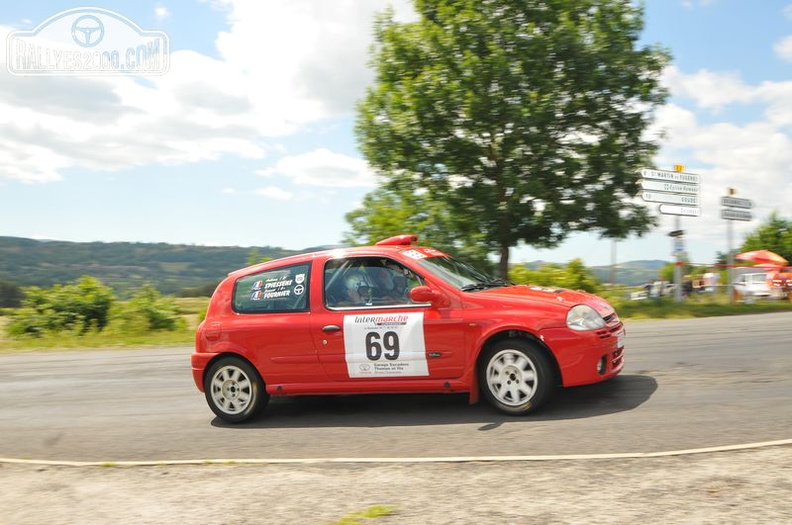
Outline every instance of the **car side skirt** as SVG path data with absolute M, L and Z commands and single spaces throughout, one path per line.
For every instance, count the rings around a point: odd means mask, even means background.
M 458 380 L 402 380 L 384 381 L 378 378 L 375 384 L 371 379 L 353 380 L 341 382 L 325 383 L 304 383 L 266 384 L 267 393 L 274 395 L 306 395 L 329 394 L 364 394 L 405 393 L 465 393 L 471 390 L 469 383 Z

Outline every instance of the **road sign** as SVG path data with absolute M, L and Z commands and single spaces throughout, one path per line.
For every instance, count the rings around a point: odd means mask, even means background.
M 699 206 L 699 197 L 696 195 L 682 195 L 666 193 L 643 191 L 641 196 L 644 201 L 662 203 L 683 205 L 695 207 Z
M 684 254 L 684 238 L 681 236 L 674 238 L 673 243 L 673 250 L 672 255 L 677 256 Z
M 672 215 L 688 216 L 697 217 L 701 215 L 701 210 L 699 207 L 687 206 L 682 206 L 666 204 L 660 204 L 659 210 L 661 214 Z
M 640 182 L 642 188 L 648 190 L 653 190 L 665 192 L 687 194 L 699 194 L 699 185 L 667 182 L 663 181 L 649 180 L 642 179 Z
M 737 208 L 751 209 L 753 206 L 752 200 L 748 199 L 738 198 L 727 196 L 723 196 L 721 199 L 722 206 Z
M 744 211 L 740 210 L 728 209 L 721 209 L 721 215 L 722 219 L 730 220 L 749 221 L 754 219 L 751 212 Z
M 643 179 L 659 180 L 663 181 L 698 185 L 700 182 L 700 176 L 697 174 L 690 173 L 643 168 L 640 173 Z

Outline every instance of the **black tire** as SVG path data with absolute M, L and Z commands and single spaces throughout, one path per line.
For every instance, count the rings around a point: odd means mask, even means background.
M 495 344 L 483 351 L 478 368 L 479 387 L 485 398 L 495 409 L 510 415 L 524 415 L 536 410 L 551 397 L 556 388 L 556 378 L 555 367 L 543 349 L 536 344 L 526 340 L 510 339 Z
M 232 355 L 220 358 L 211 364 L 204 375 L 204 389 L 206 399 L 212 411 L 223 421 L 234 424 L 245 422 L 254 417 L 266 407 L 270 396 L 266 392 L 263 381 L 254 367 L 248 361 Z

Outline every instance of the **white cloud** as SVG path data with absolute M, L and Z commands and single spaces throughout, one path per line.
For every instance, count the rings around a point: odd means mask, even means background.
M 271 199 L 285 201 L 291 200 L 293 198 L 293 194 L 280 188 L 271 186 L 255 190 L 255 194 L 264 196 Z
M 686 8 L 693 8 L 698 5 L 702 6 L 706 6 L 713 3 L 715 0 L 682 0 L 682 5 Z
M 284 176 L 291 178 L 294 184 L 330 187 L 366 187 L 375 185 L 375 175 L 366 162 L 362 159 L 333 152 L 324 148 L 321 148 L 308 153 L 281 158 L 274 166 L 255 172 L 265 177 Z
M 44 182 L 61 179 L 64 168 L 84 168 L 105 171 L 143 165 L 191 163 L 229 155 L 247 158 L 261 158 L 276 146 L 269 144 L 273 139 L 295 133 L 305 125 L 343 114 L 350 114 L 372 75 L 366 67 L 374 14 L 392 3 L 403 18 L 412 16 L 410 0 L 340 0 L 331 4 L 312 0 L 222 0 L 230 29 L 217 35 L 219 60 L 187 49 L 171 52 L 169 73 L 140 82 L 130 78 L 13 77 L 4 70 L 5 52 L 0 55 L 0 178 Z M 9 28 L 0 26 L 0 41 L 5 42 Z M 169 13 L 166 7 L 158 5 L 154 13 L 160 16 Z
M 668 169 L 676 163 L 686 164 L 688 170 L 701 176 L 702 217 L 684 219 L 691 232 L 691 250 L 695 250 L 695 240 L 704 240 L 725 246 L 726 221 L 720 218 L 720 200 L 729 187 L 736 188 L 740 197 L 752 199 L 756 205 L 752 212 L 756 220 L 751 222 L 733 222 L 735 243 L 743 234 L 756 228 L 758 221 L 766 219 L 774 210 L 785 216 L 792 215 L 792 135 L 789 130 L 792 123 L 792 82 L 765 82 L 759 85 L 746 85 L 737 74 L 718 74 L 706 71 L 687 74 L 670 67 L 664 78 L 672 92 L 673 101 L 657 111 L 657 120 L 652 129 L 655 134 L 662 130 L 667 134 L 656 161 L 658 167 Z M 724 110 L 747 103 L 764 104 L 764 113 L 751 112 L 753 119 L 742 124 L 727 121 L 701 122 L 695 112 L 696 107 Z M 670 228 L 672 219 L 665 215 L 662 228 Z
M 154 10 L 155 16 L 159 21 L 164 20 L 170 17 L 171 15 L 170 11 L 164 5 L 159 4 L 156 5 Z
M 674 66 L 668 66 L 663 74 L 662 81 L 671 91 L 674 96 L 680 96 L 692 98 L 699 107 L 717 112 L 726 106 L 735 102 L 746 103 L 751 102 L 755 94 L 754 89 L 744 83 L 736 72 L 711 72 L 707 70 L 701 70 L 693 74 L 685 74 Z
M 792 35 L 784 38 L 777 42 L 774 47 L 774 50 L 777 56 L 783 60 L 788 62 L 792 62 Z

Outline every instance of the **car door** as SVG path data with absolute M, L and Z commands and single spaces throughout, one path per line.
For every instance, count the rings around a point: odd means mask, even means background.
M 384 268 L 402 276 L 405 289 L 425 283 L 421 276 L 392 259 L 384 257 L 359 257 L 328 260 L 324 272 L 324 301 L 313 310 L 312 329 L 319 359 L 328 375 L 335 381 L 398 380 L 457 378 L 464 372 L 465 346 L 465 334 L 461 317 L 455 318 L 451 308 L 439 308 L 426 304 L 413 304 L 407 294 L 380 301 L 375 295 L 386 286 L 377 281 L 377 275 Z M 364 292 L 354 297 L 350 286 Z

